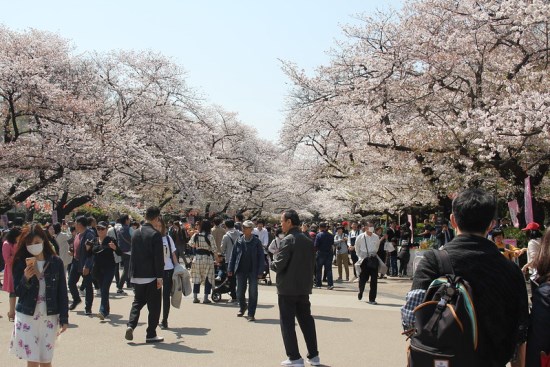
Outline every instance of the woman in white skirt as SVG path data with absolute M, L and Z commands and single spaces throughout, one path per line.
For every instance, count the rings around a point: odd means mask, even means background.
M 13 270 L 15 291 L 18 298 L 16 309 L 15 323 L 10 345 L 10 352 L 20 359 L 27 360 L 27 367 L 50 367 L 52 362 L 55 342 L 59 334 L 65 331 L 68 325 L 68 304 L 67 287 L 63 262 L 56 254 L 44 231 L 39 224 L 33 224 L 24 228 L 18 242 L 18 248 L 14 256 Z

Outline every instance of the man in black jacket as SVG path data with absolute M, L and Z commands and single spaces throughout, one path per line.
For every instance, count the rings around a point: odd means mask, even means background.
M 281 330 L 286 352 L 288 359 L 282 362 L 281 366 L 304 366 L 304 362 L 300 355 L 295 329 L 295 317 L 297 319 L 305 339 L 308 352 L 307 358 L 309 363 L 314 366 L 320 365 L 316 334 L 315 323 L 311 313 L 311 306 L 308 295 L 312 293 L 313 281 L 312 276 L 315 262 L 314 251 L 312 240 L 302 233 L 299 228 L 300 222 L 297 212 L 293 210 L 286 210 L 281 217 L 281 223 L 282 229 L 286 236 L 281 242 L 278 252 L 271 266 L 272 270 L 277 273 L 276 282 L 277 288 Z
M 156 329 L 159 322 L 161 309 L 161 290 L 163 282 L 164 264 L 164 258 L 162 237 L 159 231 L 161 227 L 160 216 L 160 210 L 155 207 L 147 208 L 146 215 L 146 223 L 139 229 L 135 231 L 132 237 L 132 243 L 130 265 L 130 271 L 131 283 L 133 283 L 135 296 L 133 301 L 125 337 L 128 340 L 133 340 L 133 331 L 137 326 L 141 310 L 146 304 L 149 312 L 146 340 L 147 343 L 161 342 L 165 339 L 156 335 Z
M 479 189 L 468 189 L 459 194 L 453 201 L 452 208 L 451 223 L 456 230 L 457 236 L 450 242 L 445 245 L 455 274 L 468 281 L 472 289 L 478 328 L 478 346 L 475 353 L 476 363 L 470 367 L 504 367 L 510 361 L 517 349 L 517 361 L 522 361 L 524 357 L 528 323 L 528 302 L 525 281 L 519 267 L 502 256 L 495 244 L 486 239 L 486 235 L 493 227 L 497 207 L 495 197 Z M 414 328 L 415 317 L 413 311 L 423 300 L 427 289 L 433 280 L 443 276 L 439 268 L 435 253 L 431 251 L 426 253 L 416 269 L 411 290 L 407 295 L 407 301 L 401 310 L 403 327 L 407 330 Z M 512 366 L 520 365 L 512 362 Z

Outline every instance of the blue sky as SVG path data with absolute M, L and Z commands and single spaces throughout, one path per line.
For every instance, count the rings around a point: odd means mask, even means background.
M 341 25 L 355 23 L 354 15 L 361 13 L 371 14 L 377 9 L 385 9 L 389 6 L 399 7 L 403 0 L 293 0 L 265 1 L 257 0 L 209 1 L 205 0 L 107 1 L 81 1 L 55 0 L 9 1 L 3 0 L 0 22 L 13 29 L 22 30 L 30 27 L 55 32 L 73 41 L 78 51 L 105 51 L 115 49 L 151 49 L 171 57 L 188 72 L 188 82 L 212 103 L 219 104 L 227 110 L 238 112 L 241 121 L 255 127 L 262 138 L 276 140 L 284 118 L 284 100 L 291 86 L 282 71 L 279 59 L 293 61 L 308 72 L 313 72 L 316 67 L 328 62 L 327 51 L 335 45 L 335 40 L 342 39 Z

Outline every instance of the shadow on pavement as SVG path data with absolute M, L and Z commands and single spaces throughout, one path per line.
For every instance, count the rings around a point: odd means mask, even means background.
M 256 319 L 255 323 L 258 324 L 266 324 L 275 325 L 279 325 L 280 323 L 279 319 Z
M 184 327 L 182 328 L 172 328 L 165 330 L 175 333 L 178 339 L 182 338 L 184 334 L 185 335 L 202 336 L 206 336 L 211 329 L 207 328 L 198 328 L 188 327 Z
M 128 345 L 133 347 L 146 346 L 152 346 L 156 349 L 164 350 L 174 352 L 181 352 L 195 354 L 211 354 L 215 352 L 209 350 L 202 350 L 196 349 L 180 344 L 180 342 L 174 343 L 139 343 L 129 342 Z
M 400 308 L 404 305 L 402 304 L 394 304 L 382 303 L 378 303 L 378 306 L 384 306 L 391 307 Z
M 341 318 L 326 316 L 317 316 L 315 315 L 313 316 L 315 320 L 329 321 L 332 322 L 351 322 L 352 320 L 348 318 Z

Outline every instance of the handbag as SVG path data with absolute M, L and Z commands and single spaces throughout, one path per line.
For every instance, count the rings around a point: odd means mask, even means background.
M 371 269 L 372 270 L 376 269 L 378 271 L 379 264 L 377 255 L 371 256 L 369 252 L 366 237 L 364 237 L 365 241 L 365 245 L 367 253 L 367 257 L 365 260 L 367 261 L 366 266 L 367 269 Z

